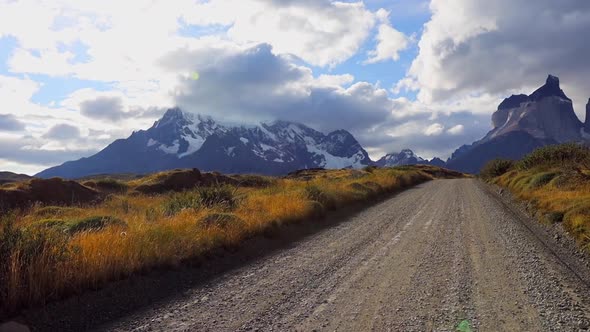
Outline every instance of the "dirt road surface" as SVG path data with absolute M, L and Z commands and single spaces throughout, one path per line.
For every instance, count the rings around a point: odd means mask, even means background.
M 327 227 L 304 237 L 289 246 L 225 272 L 186 289 L 179 295 L 157 301 L 107 323 L 91 327 L 98 331 L 456 331 L 457 327 L 473 331 L 582 331 L 590 329 L 590 295 L 588 266 L 568 252 L 552 247 L 553 237 L 545 234 L 501 199 L 485 185 L 474 179 L 434 180 L 408 190 L 358 213 L 331 227 Z

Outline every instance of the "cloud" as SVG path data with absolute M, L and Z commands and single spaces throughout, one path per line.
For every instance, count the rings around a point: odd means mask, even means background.
M 350 130 L 363 129 L 385 120 L 389 117 L 394 106 L 386 91 L 366 82 L 357 82 L 347 87 L 341 86 L 352 84 L 352 76 L 321 76 L 316 79 L 309 68 L 292 64 L 287 57 L 275 55 L 270 45 L 261 44 L 240 53 L 215 51 L 215 62 L 203 61 L 210 58 L 209 54 L 201 52 L 176 52 L 167 57 L 163 65 L 178 66 L 182 63 L 185 72 L 199 71 L 199 79 L 195 80 L 190 77 L 179 77 L 179 82 L 174 92 L 175 101 L 181 108 L 197 113 L 209 114 L 215 117 L 244 121 L 283 119 L 305 123 L 322 130 L 345 128 Z
M 548 72 L 560 76 L 564 89 L 574 100 L 577 113 L 582 114 L 584 101 L 589 97 L 590 85 L 590 68 L 587 63 L 590 53 L 590 44 L 581 39 L 590 29 L 590 2 L 575 0 L 552 1 L 543 0 L 532 2 L 525 0 L 471 1 L 467 0 L 431 0 L 432 19 L 425 25 L 424 32 L 418 44 L 420 50 L 407 75 L 416 82 L 408 85 L 419 89 L 419 99 L 425 103 L 432 103 L 485 93 L 496 96 L 497 100 L 514 92 L 530 93 L 534 89 L 543 84 Z M 497 107 L 497 102 L 488 106 L 490 112 Z
M 240 43 L 250 42 L 271 44 L 276 53 L 292 54 L 315 66 L 332 66 L 347 60 L 355 54 L 368 37 L 376 22 L 376 16 L 364 6 L 363 2 L 352 3 L 322 0 L 318 1 L 238 0 L 213 0 L 199 5 L 193 10 L 183 13 L 183 18 L 186 23 L 199 25 L 222 24 L 230 26 L 227 35 L 233 40 Z
M 125 112 L 123 109 L 123 101 L 121 97 L 112 97 L 102 96 L 104 97 L 99 97 L 93 100 L 87 100 L 80 103 L 80 112 L 84 115 L 91 118 L 100 119 L 105 119 L 113 121 L 119 120 L 125 116 Z
M 399 53 L 404 50 L 407 49 L 410 44 L 409 38 L 401 32 L 392 27 L 389 22 L 389 13 L 382 9 L 377 12 L 377 16 L 382 22 L 379 27 L 378 32 L 375 38 L 376 48 L 368 52 L 368 59 L 363 63 L 370 64 L 391 60 L 395 61 L 399 60 Z
M 427 136 L 437 136 L 443 133 L 444 129 L 444 127 L 442 124 L 438 123 L 435 123 L 429 126 L 424 130 L 424 134 Z
M 460 124 L 458 125 L 456 125 L 448 129 L 447 132 L 452 135 L 458 135 L 464 132 L 464 126 Z
M 3 131 L 21 131 L 25 129 L 25 124 L 20 121 L 13 115 L 9 114 L 0 114 L 0 130 Z
M 50 128 L 42 137 L 57 140 L 71 140 L 80 138 L 80 131 L 77 127 L 67 124 L 59 124 Z
M 16 139 L 6 139 L 0 140 L 0 154 L 3 158 L 0 158 L 0 166 L 7 162 L 23 165 L 29 165 L 26 167 L 34 170 L 28 174 L 37 172 L 47 167 L 62 163 L 66 160 L 74 160 L 96 153 L 96 149 L 87 149 L 83 148 L 77 149 L 41 149 L 35 146 L 34 140 L 30 138 L 20 138 Z

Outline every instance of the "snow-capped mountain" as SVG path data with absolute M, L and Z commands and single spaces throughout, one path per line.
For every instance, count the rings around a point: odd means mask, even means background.
M 344 130 L 337 130 L 326 135 L 302 124 L 283 121 L 278 121 L 250 126 L 236 126 L 220 124 L 210 117 L 184 112 L 177 108 L 168 110 L 150 129 L 135 132 L 127 139 L 117 140 L 95 155 L 75 161 L 68 162 L 41 172 L 36 176 L 74 178 L 96 174 L 119 173 L 145 173 L 174 168 L 197 168 L 207 171 L 217 171 L 228 173 L 284 174 L 297 169 L 318 167 L 329 168 L 363 167 L 372 163 L 367 153 L 350 133 Z
M 444 166 L 444 161 L 438 158 L 435 158 L 431 160 L 427 160 L 422 158 L 415 154 L 412 150 L 408 149 L 404 149 L 398 153 L 391 153 L 386 155 L 374 163 L 378 166 L 383 167 L 392 167 L 406 165 L 411 165 L 420 164 L 440 166 Z

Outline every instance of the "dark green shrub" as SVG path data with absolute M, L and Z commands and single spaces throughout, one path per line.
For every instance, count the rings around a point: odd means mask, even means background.
M 231 177 L 239 182 L 237 185 L 243 187 L 264 188 L 269 187 L 277 183 L 276 179 L 268 176 L 255 175 L 251 175 L 245 174 L 247 175 L 235 175 Z
M 372 173 L 379 167 L 371 165 L 369 166 L 367 166 L 363 168 L 363 170 L 369 173 Z
M 552 212 L 545 214 L 544 218 L 548 223 L 553 224 L 558 223 L 562 221 L 564 217 L 564 213 L 560 212 Z
M 325 208 L 323 204 L 317 201 L 311 201 L 309 202 L 311 209 L 311 217 L 314 218 L 321 218 L 325 217 L 326 213 L 326 212 Z
M 581 145 L 574 143 L 568 143 L 564 144 L 547 146 L 537 149 L 524 157 L 523 159 L 516 164 L 516 167 L 521 170 L 526 170 L 541 166 L 548 167 L 561 167 L 567 169 L 579 167 L 590 168 L 590 149 Z
M 123 193 L 128 191 L 128 187 L 129 188 L 127 184 L 121 181 L 108 178 L 110 179 L 102 179 L 93 181 L 96 189 L 103 191 Z
M 515 161 L 504 159 L 495 159 L 486 163 L 480 171 L 480 176 L 485 179 L 489 180 L 502 175 L 509 171 L 513 166 Z
M 543 172 L 545 173 L 541 173 L 534 175 L 528 184 L 530 188 L 536 188 L 541 187 L 549 183 L 555 177 L 560 174 L 556 172 Z
M 308 185 L 305 189 L 307 198 L 312 201 L 316 201 L 322 204 L 325 208 L 330 209 L 334 209 L 336 206 L 336 198 L 330 193 L 322 189 L 316 185 Z
M 230 225 L 238 224 L 243 222 L 243 220 L 235 215 L 230 213 L 211 213 L 204 217 L 201 221 L 204 225 L 209 226 L 215 226 L 224 228 Z
M 204 187 L 198 189 L 198 193 L 200 198 L 200 203 L 204 206 L 210 208 L 217 207 L 221 207 L 227 209 L 232 209 L 236 207 L 238 203 L 238 199 L 236 195 L 236 190 L 234 187 L 227 185 L 221 185 L 223 186 Z
M 180 193 L 175 193 L 165 202 L 162 207 L 164 215 L 168 216 L 172 216 L 177 214 L 181 211 L 185 209 L 197 209 L 201 208 L 201 200 L 200 195 L 194 192 L 182 192 Z
M 126 227 L 126 223 L 120 219 L 110 216 L 94 216 L 90 217 L 76 220 L 68 221 L 66 225 L 66 231 L 71 234 L 82 232 L 99 231 L 103 229 L 108 226 L 117 226 Z

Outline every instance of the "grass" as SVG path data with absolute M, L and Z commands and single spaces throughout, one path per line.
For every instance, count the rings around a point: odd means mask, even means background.
M 100 287 L 105 283 L 155 268 L 177 266 L 188 260 L 200 257 L 219 247 L 235 247 L 251 236 L 265 235 L 283 224 L 316 220 L 332 210 L 372 200 L 378 196 L 397 191 L 434 178 L 430 173 L 443 171 L 427 166 L 399 168 L 369 168 L 365 170 L 346 170 L 320 171 L 304 178 L 270 178 L 242 177 L 240 182 L 245 186 L 216 185 L 209 187 L 196 187 L 180 192 L 168 192 L 160 194 L 142 194 L 133 190 L 144 182 L 140 178 L 124 182 L 107 181 L 112 192 L 102 203 L 81 207 L 71 207 L 34 205 L 25 211 L 16 211 L 0 219 L 0 316 L 16 312 L 21 308 L 43 303 L 87 290 Z M 151 175 L 148 181 L 153 181 L 162 175 Z
M 527 202 L 530 210 L 543 222 L 550 224 L 561 223 L 567 232 L 585 249 L 590 250 L 590 149 L 574 144 L 565 144 L 545 147 L 537 150 L 528 155 L 500 174 L 488 178 L 488 181 L 507 188 L 519 198 Z

